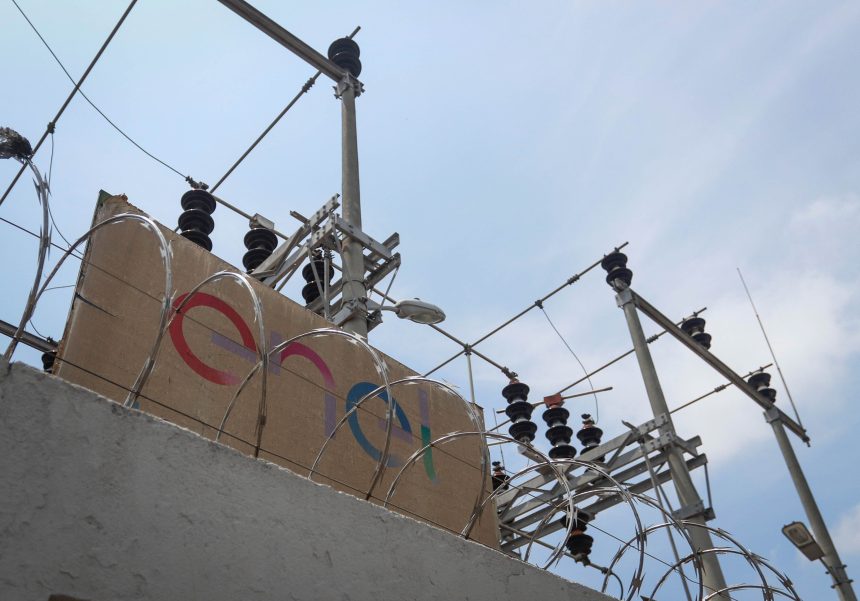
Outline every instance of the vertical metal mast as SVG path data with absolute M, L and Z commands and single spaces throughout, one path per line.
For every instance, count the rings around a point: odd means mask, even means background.
M 347 74 L 337 85 L 337 93 L 341 100 L 342 108 L 342 214 L 345 221 L 360 231 L 362 226 L 361 211 L 355 99 L 361 91 L 361 85 L 351 74 Z M 346 330 L 366 338 L 368 331 L 365 301 L 367 294 L 364 281 L 364 267 L 363 246 L 356 240 L 348 236 L 343 242 L 342 255 L 344 270 L 344 282 L 342 296 L 345 305 L 352 301 L 356 304 L 356 312 L 341 326 Z
M 616 292 L 617 303 L 624 313 L 647 394 L 655 418 L 662 415 L 667 419 L 658 431 L 673 441 L 677 436 L 638 314 L 632 291 L 629 287 L 633 274 L 626 266 L 627 256 L 617 251 L 604 258 L 602 265 L 609 273 L 606 280 Z M 681 506 L 679 511 L 686 520 L 704 526 L 704 505 L 695 487 L 687 465 L 677 447 L 670 443 L 665 449 L 672 478 Z M 710 553 L 702 556 L 703 570 L 703 583 L 708 591 L 721 591 L 727 587 L 718 559 L 715 554 Z M 705 528 L 692 526 L 687 529 L 696 551 L 702 551 L 715 548 L 709 532 Z M 728 595 L 721 594 L 713 598 L 728 601 Z
M 844 566 L 840 559 L 836 549 L 793 448 L 789 440 L 779 411 L 772 408 L 765 412 L 765 419 L 771 424 L 779 446 L 816 540 L 824 553 L 823 561 L 834 583 L 833 586 L 836 590 L 841 601 L 858 601 Z
M 355 99 L 362 91 L 362 83 L 356 78 L 360 70 L 357 46 L 352 42 L 344 54 L 353 56 L 327 58 L 288 31 L 244 0 L 218 0 L 223 4 L 250 23 L 317 69 L 336 83 L 336 95 L 342 102 L 342 205 L 344 223 L 356 231 L 361 232 L 361 216 Z M 342 296 L 344 306 L 353 306 L 353 314 L 343 325 L 344 329 L 362 336 L 367 337 L 366 300 L 367 293 L 364 282 L 364 257 L 361 243 L 347 235 L 343 242 L 342 256 L 345 274 Z M 342 44 L 340 50 L 345 50 Z

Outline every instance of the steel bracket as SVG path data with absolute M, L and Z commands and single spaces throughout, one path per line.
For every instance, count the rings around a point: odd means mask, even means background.
M 715 520 L 715 515 L 711 507 L 705 507 L 703 501 L 698 501 L 691 505 L 684 506 L 673 512 L 672 515 L 678 520 L 688 520 L 695 517 L 703 517 L 707 521 Z
M 346 73 L 345 77 L 339 81 L 337 83 L 333 88 L 335 91 L 335 98 L 340 99 L 348 88 L 352 88 L 354 90 L 354 94 L 357 99 L 364 91 L 364 85 L 350 73 Z
M 777 421 L 781 421 L 782 413 L 775 407 L 771 407 L 766 409 L 763 415 L 764 415 L 766 422 L 770 424 Z
M 634 301 L 633 292 L 631 288 L 626 288 L 622 290 L 617 292 L 616 297 L 617 306 L 622 307 L 627 304 Z
M 364 247 L 386 259 L 389 259 L 393 256 L 391 250 L 383 244 L 377 241 L 352 224 L 348 223 L 341 217 L 336 214 L 332 216 L 332 221 L 339 232 L 341 232 L 360 243 Z

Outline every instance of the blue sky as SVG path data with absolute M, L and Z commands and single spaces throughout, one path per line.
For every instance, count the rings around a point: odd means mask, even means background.
M 856 476 L 860 327 L 855 308 L 860 300 L 855 234 L 860 224 L 860 44 L 860 4 L 849 2 L 598 3 L 594 2 L 289 3 L 258 0 L 255 5 L 319 50 L 358 25 L 366 93 L 357 101 L 364 229 L 379 240 L 399 231 L 403 265 L 391 293 L 397 297 L 421 297 L 445 307 L 449 331 L 472 341 L 625 240 L 637 291 L 675 319 L 704 306 L 715 353 L 742 374 L 771 360 L 734 269 L 742 268 L 814 445 L 796 449 L 851 575 L 857 575 L 860 558 L 860 495 Z M 185 173 L 213 184 L 309 77 L 312 69 L 215 2 L 141 0 L 83 88 L 87 94 L 143 147 Z M 833 597 L 823 569 L 804 560 L 778 532 L 782 525 L 804 517 L 768 427 L 754 404 L 729 389 L 679 414 L 675 425 L 682 436 L 701 435 L 710 461 L 717 523 L 789 573 L 806 599 Z M 226 199 L 291 230 L 290 209 L 309 214 L 340 189 L 339 113 L 329 82 L 322 78 L 218 192 Z M 66 238 L 86 231 L 99 189 L 122 194 L 165 224 L 174 224 L 186 185 L 179 177 L 141 154 L 77 97 L 57 126 L 53 171 L 54 214 Z M 0 3 L 4 91 L 0 100 L 0 121 L 36 141 L 70 89 L 68 81 L 9 0 Z M 595 272 L 547 303 L 546 310 L 587 367 L 594 367 L 630 348 L 623 317 L 600 273 Z M 478 348 L 519 373 L 537 399 L 580 377 L 581 370 L 536 310 Z M 124 8 L 123 2 L 64 3 L 18 0 L 75 77 L 81 73 Z M 370 336 L 374 345 L 424 372 L 459 349 L 428 329 L 390 319 Z M 650 412 L 633 360 L 601 373 L 594 385 L 616 387 L 601 396 L 601 425 L 609 437 L 621 431 L 620 419 L 642 423 Z M 670 406 L 677 406 L 723 383 L 670 339 L 652 346 Z M 1 318 L 17 322 L 36 257 L 36 241 L 2 224 L 5 285 Z M 215 214 L 214 252 L 236 265 L 241 259 L 245 220 L 220 209 Z M 0 216 L 36 229 L 40 217 L 31 185 L 22 181 L 0 209 Z M 60 336 L 68 305 L 68 290 L 59 290 L 38 309 L 34 323 L 45 335 Z M 476 361 L 477 401 L 488 409 L 501 407 L 502 374 Z M 439 375 L 467 391 L 465 363 L 457 361 Z M 561 564 L 564 575 L 591 583 L 578 566 Z M 0 162 L 0 182 L 9 182 L 17 165 Z M 50 146 L 44 147 L 36 162 L 47 171 Z M 37 356 L 22 349 L 19 358 L 36 362 Z M 592 406 L 583 400 L 571 412 Z

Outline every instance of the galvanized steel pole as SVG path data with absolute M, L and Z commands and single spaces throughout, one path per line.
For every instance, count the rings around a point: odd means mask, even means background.
M 851 581 L 839 557 L 826 525 L 815 500 L 787 434 L 778 411 L 770 410 L 765 413 L 765 419 L 771 424 L 779 446 L 816 540 L 824 553 L 823 561 L 833 581 L 833 587 L 837 592 L 841 601 L 857 601 L 857 597 L 851 585 Z
M 650 404 L 655 418 L 663 413 L 667 418 L 666 423 L 659 428 L 660 433 L 675 436 L 674 426 L 671 420 L 669 409 L 664 396 L 637 311 L 632 291 L 628 287 L 618 292 L 616 298 L 619 306 L 623 309 Z M 674 485 L 682 507 L 704 506 L 698 494 L 685 461 L 677 447 L 670 444 L 665 450 L 670 468 Z M 715 554 L 710 553 L 702 556 L 703 568 L 703 584 L 709 591 L 719 591 L 727 587 L 718 559 Z M 710 534 L 705 528 L 689 527 L 688 532 L 696 550 L 703 551 L 715 548 Z M 689 517 L 688 521 L 705 526 L 705 521 L 701 514 Z M 729 600 L 728 594 L 716 595 L 714 599 Z
M 342 216 L 347 223 L 360 230 L 362 225 L 361 214 L 357 136 L 355 99 L 358 91 L 356 87 L 362 85 L 350 76 L 348 76 L 337 85 L 342 104 Z M 364 281 L 364 265 L 363 248 L 359 242 L 347 236 L 343 241 L 342 252 L 344 279 L 342 297 L 344 305 L 352 301 L 355 305 L 355 313 L 342 325 L 345 330 L 366 338 L 368 333 L 366 303 L 367 292 Z

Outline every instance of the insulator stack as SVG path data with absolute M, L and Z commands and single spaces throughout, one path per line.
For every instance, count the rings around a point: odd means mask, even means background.
M 583 446 L 583 453 L 599 446 L 602 438 L 603 432 L 595 423 L 591 415 L 586 413 L 581 415 L 582 419 L 582 428 L 577 432 L 576 436 Z M 599 462 L 603 458 L 598 458 Z
M 607 272 L 606 281 L 611 287 L 616 288 L 614 283 L 617 279 L 623 282 L 628 288 L 631 284 L 633 275 L 631 270 L 626 267 L 628 259 L 626 255 L 618 251 L 614 251 L 604 257 L 601 263 L 601 267 Z
M 538 425 L 531 421 L 533 406 L 526 400 L 530 389 L 524 384 L 515 380 L 502 389 L 502 394 L 509 404 L 505 411 L 512 424 L 508 430 L 511 437 L 524 444 L 529 444 L 534 440 Z
M 178 224 L 181 230 L 180 235 L 209 251 L 212 251 L 212 243 L 209 234 L 214 230 L 214 221 L 211 215 L 216 207 L 215 198 L 208 192 L 201 189 L 192 189 L 181 196 L 181 205 L 184 211 L 179 215 Z
M 584 533 L 587 528 L 587 523 L 591 521 L 592 516 L 586 512 L 581 510 L 575 510 L 573 516 L 573 523 L 570 535 L 566 543 L 567 548 L 575 560 L 587 564 L 593 545 L 593 538 Z M 563 527 L 567 528 L 569 521 L 567 515 L 564 515 L 560 521 Z
M 344 37 L 336 40 L 328 47 L 328 58 L 338 66 L 347 71 L 354 77 L 358 77 L 361 72 L 362 66 L 359 59 L 360 51 L 358 44 L 350 38 Z
M 775 402 L 777 393 L 776 390 L 770 387 L 771 375 L 766 372 L 760 372 L 754 374 L 748 378 L 747 382 L 760 394 L 772 402 Z
M 43 370 L 47 373 L 52 373 L 53 366 L 55 362 L 57 355 L 57 350 L 51 350 L 43 353 L 41 357 L 43 365 Z
M 706 321 L 702 318 L 698 317 L 692 317 L 682 322 L 680 327 L 686 334 L 690 336 L 700 345 L 706 349 L 710 349 L 712 336 L 704 331 Z
M 252 227 L 245 235 L 243 240 L 245 245 L 248 250 L 243 256 L 243 264 L 249 274 L 272 254 L 277 245 L 277 239 L 275 234 L 270 229 L 263 227 Z
M 550 407 L 544 411 L 542 417 L 547 424 L 546 438 L 548 439 L 552 446 L 549 452 L 550 459 L 568 459 L 573 458 L 576 454 L 576 449 L 569 444 L 574 431 L 566 424 L 569 417 L 569 411 L 558 404 Z
M 321 254 L 315 253 L 311 258 L 311 262 L 302 269 L 302 277 L 307 281 L 301 292 L 303 298 L 308 305 L 320 297 L 320 290 L 325 288 L 325 281 L 331 282 L 334 273 L 334 269 L 329 262 L 328 274 L 326 273 L 325 262 Z M 317 283 L 317 278 L 319 278 L 319 286 Z M 313 272 L 316 271 L 316 278 Z
M 500 488 L 503 490 L 509 490 L 508 478 L 505 472 L 505 468 L 500 461 L 492 461 L 492 474 L 493 490 L 497 490 Z

